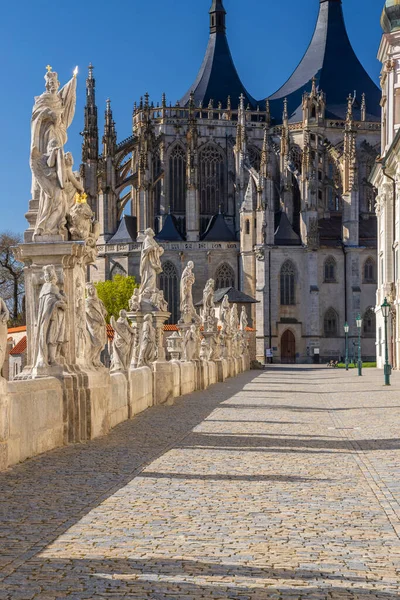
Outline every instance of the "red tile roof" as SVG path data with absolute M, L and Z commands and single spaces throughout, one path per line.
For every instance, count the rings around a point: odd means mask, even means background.
M 10 355 L 14 355 L 13 356 L 22 354 L 26 351 L 27 347 L 27 338 L 25 335 L 10 351 Z
M 15 333 L 27 332 L 25 331 L 27 330 L 26 326 L 21 326 L 19 327 L 9 328 L 8 330 L 8 334 Z
M 114 338 L 114 331 L 113 327 L 109 324 L 106 325 L 107 335 L 108 341 L 112 342 Z

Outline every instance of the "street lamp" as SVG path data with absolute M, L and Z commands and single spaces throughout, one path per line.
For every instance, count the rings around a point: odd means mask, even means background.
M 361 347 L 361 337 L 362 319 L 360 314 L 359 314 L 356 320 L 357 327 L 358 331 L 358 376 L 362 376 L 362 368 Z
M 385 297 L 384 302 L 381 306 L 382 313 L 384 318 L 385 332 L 385 359 L 384 372 L 385 386 L 390 386 L 391 365 L 389 364 L 388 341 L 388 319 L 391 306 Z
M 345 351 L 345 361 L 346 371 L 350 370 L 349 369 L 349 355 L 348 340 L 349 326 L 347 322 L 346 322 L 344 326 L 345 336 L 345 342 L 346 346 Z

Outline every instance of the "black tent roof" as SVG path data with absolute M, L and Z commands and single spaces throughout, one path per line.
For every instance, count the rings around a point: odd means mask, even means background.
M 234 232 L 230 228 L 227 224 L 223 215 L 220 213 L 212 217 L 206 231 L 202 237 L 202 241 L 211 241 L 226 242 L 235 241 L 236 239 Z
M 162 230 L 154 238 L 158 241 L 170 242 L 183 241 L 183 238 L 178 230 L 177 221 L 176 217 L 172 214 L 168 214 L 166 218 Z
M 293 229 L 292 225 L 291 225 L 286 213 L 282 211 L 279 219 L 279 214 L 277 217 L 279 223 L 275 232 L 275 245 L 292 246 L 297 246 L 301 245 L 301 240 L 299 236 Z
M 283 109 L 283 99 L 288 98 L 288 106 L 289 116 L 292 121 L 298 121 L 301 117 L 302 93 L 311 91 L 312 80 L 315 76 L 318 89 L 326 94 L 327 106 L 327 118 L 345 119 L 347 108 L 347 97 L 356 91 L 356 100 L 354 104 L 354 116 L 356 120 L 360 119 L 360 106 L 362 94 L 366 95 L 367 121 L 380 121 L 380 107 L 381 93 L 378 87 L 370 77 L 358 59 L 349 40 L 344 20 L 341 0 L 320 0 L 320 6 L 318 19 L 312 40 L 301 62 L 286 83 L 275 93 L 269 97 L 271 113 L 277 122 L 281 122 Z
M 137 218 L 127 215 L 123 215 L 121 220 L 117 231 L 114 236 L 107 242 L 113 244 L 123 244 L 135 242 L 137 237 Z
M 180 106 L 188 106 L 191 92 L 194 92 L 194 101 L 196 106 L 201 102 L 205 108 L 212 99 L 216 108 L 220 101 L 224 108 L 227 104 L 228 95 L 231 99 L 231 107 L 234 109 L 238 108 L 240 95 L 244 94 L 246 107 L 249 103 L 251 108 L 255 108 L 257 102 L 247 91 L 240 79 L 233 61 L 228 42 L 225 29 L 225 11 L 222 0 L 213 0 L 210 12 L 210 36 L 205 56 L 202 65 L 195 81 L 190 87 L 180 102 Z

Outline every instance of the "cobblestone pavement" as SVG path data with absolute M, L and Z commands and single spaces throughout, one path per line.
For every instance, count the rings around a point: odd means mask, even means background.
M 263 372 L 251 372 L 202 392 L 179 399 L 173 407 L 155 407 L 115 429 L 109 436 L 85 445 L 64 448 L 29 461 L 0 475 L 0 599 L 27 600 L 136 598 L 158 600 L 218 599 L 287 600 L 400 599 L 400 374 L 394 374 L 392 388 L 382 387 L 383 373 L 365 369 L 362 380 L 356 373 L 315 368 L 274 366 Z

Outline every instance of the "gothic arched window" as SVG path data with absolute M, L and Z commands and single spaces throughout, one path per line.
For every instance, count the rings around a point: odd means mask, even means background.
M 364 266 L 364 283 L 375 283 L 376 281 L 375 268 L 375 261 L 371 258 L 369 258 L 365 261 Z
M 324 265 L 324 281 L 328 283 L 332 283 L 336 282 L 336 262 L 334 258 L 332 257 L 328 257 Z
M 224 157 L 222 151 L 213 145 L 207 145 L 200 151 L 199 158 L 199 168 L 200 206 L 200 214 L 204 217 L 211 217 L 220 211 L 224 213 L 225 172 Z M 207 224 L 206 220 L 202 225 L 202 230 Z
M 160 276 L 160 288 L 164 293 L 164 297 L 168 304 L 168 309 L 171 313 L 169 323 L 174 324 L 178 322 L 179 291 L 178 287 L 178 273 L 176 267 L 170 261 L 163 263 L 163 271 Z
M 295 294 L 295 281 L 296 271 L 294 266 L 291 261 L 286 261 L 283 265 L 281 269 L 280 276 L 280 289 L 281 305 L 284 306 L 295 305 L 296 301 Z
M 324 333 L 325 337 L 336 337 L 338 333 L 338 315 L 334 309 L 330 308 L 325 314 L 324 321 Z
M 173 214 L 184 214 L 186 211 L 186 154 L 184 148 L 180 145 L 176 145 L 171 152 L 169 159 L 169 206 Z
M 363 322 L 363 329 L 364 337 L 375 337 L 376 333 L 376 315 L 374 310 L 371 306 L 366 311 L 364 315 Z
M 259 174 L 261 162 L 261 154 L 259 149 L 251 145 L 248 149 L 248 156 L 251 167 L 254 168 Z
M 231 266 L 224 262 L 217 270 L 215 277 L 215 289 L 221 289 L 235 286 L 235 275 L 234 271 Z

